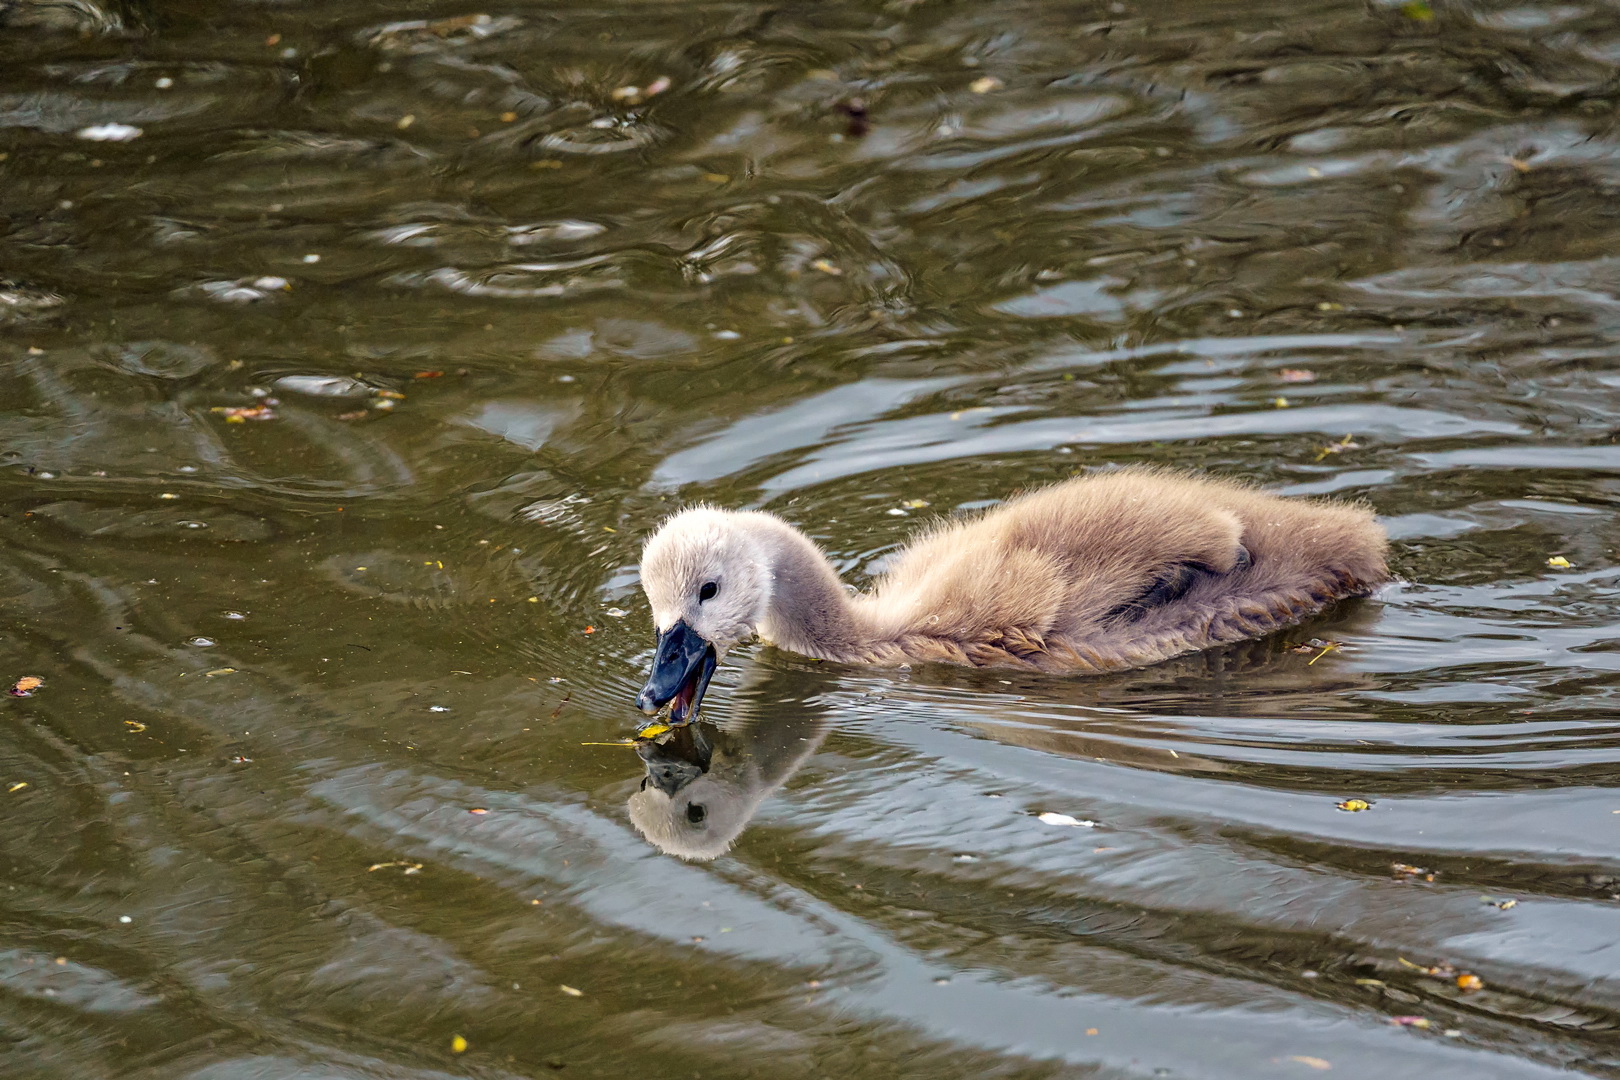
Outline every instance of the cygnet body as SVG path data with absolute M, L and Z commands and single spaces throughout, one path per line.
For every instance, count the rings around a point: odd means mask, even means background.
M 821 551 L 800 531 L 771 513 L 695 507 L 670 517 L 645 544 L 640 573 L 660 639 L 653 667 L 637 704 L 648 713 L 668 704 L 677 723 L 694 714 L 720 656 L 754 634 L 783 649 L 826 660 L 875 665 L 929 662 L 1094 674 L 1142 666 L 1214 645 L 1259 637 L 1306 618 L 1338 599 L 1367 594 L 1387 579 L 1385 534 L 1368 508 L 1357 504 L 1280 498 L 1238 483 L 1144 468 L 1128 468 L 1076 478 L 1008 500 L 979 516 L 939 524 L 907 545 L 870 592 L 851 595 Z

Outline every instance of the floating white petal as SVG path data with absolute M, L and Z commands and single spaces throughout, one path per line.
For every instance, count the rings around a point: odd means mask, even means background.
M 119 142 L 130 141 L 143 135 L 142 129 L 131 125 L 113 122 L 86 127 L 76 132 L 79 138 L 94 141 Z

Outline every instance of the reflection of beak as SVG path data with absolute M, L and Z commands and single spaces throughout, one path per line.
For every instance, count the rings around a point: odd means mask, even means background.
M 672 796 L 708 771 L 713 753 L 712 743 L 702 729 L 708 725 L 695 724 L 678 727 L 664 743 L 642 742 L 637 745 L 637 752 L 646 764 L 647 774 L 642 786 L 649 782 L 667 795 Z
M 655 714 L 666 702 L 671 704 L 670 720 L 678 725 L 695 714 L 717 664 L 717 656 L 715 648 L 683 620 L 677 620 L 670 628 L 659 635 L 656 652 L 647 681 L 637 700 L 638 707 L 646 714 Z

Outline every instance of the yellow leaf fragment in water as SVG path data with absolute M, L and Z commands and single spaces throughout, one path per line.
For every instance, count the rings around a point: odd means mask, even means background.
M 573 997 L 580 997 L 584 996 L 583 991 L 564 984 L 559 984 L 559 989 L 566 994 Z
M 1456 982 L 1458 987 L 1465 992 L 1472 992 L 1484 989 L 1484 982 L 1479 976 L 1468 973 L 1464 973 L 1457 976 Z
M 452 1037 L 451 1044 L 451 1052 L 458 1054 L 465 1052 L 468 1048 L 468 1041 L 462 1036 L 458 1034 Z
M 1306 666 L 1311 666 L 1330 652 L 1340 647 L 1340 643 L 1329 641 L 1327 642 L 1322 642 L 1320 651 L 1308 661 Z
M 1546 559 L 1546 565 L 1555 568 L 1571 568 L 1572 564 L 1567 558 L 1561 555 L 1556 555 Z
M 237 669 L 230 667 L 223 667 L 205 672 L 205 677 L 211 677 L 235 673 Z
M 664 734 L 672 730 L 671 726 L 667 724 L 656 723 L 648 725 L 637 732 L 636 737 L 640 739 L 652 739 Z
M 13 793 L 21 790 L 29 786 L 29 783 L 25 781 L 20 781 L 9 785 L 7 789 L 8 793 Z
M 1397 961 L 1404 967 L 1432 977 L 1450 978 L 1456 976 L 1456 970 L 1452 965 L 1445 963 L 1433 965 L 1421 965 L 1398 956 Z
M 1360 445 L 1355 443 L 1352 435 L 1347 434 L 1338 442 L 1320 448 L 1314 460 L 1318 462 L 1331 455 L 1342 453 L 1350 449 L 1359 449 Z
M 1337 808 L 1344 811 L 1355 812 L 1363 811 L 1369 809 L 1371 805 L 1368 801 L 1357 798 L 1349 798 L 1336 804 Z

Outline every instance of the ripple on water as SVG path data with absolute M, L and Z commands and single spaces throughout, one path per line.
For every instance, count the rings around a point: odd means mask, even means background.
M 600 1076 L 1291 1077 L 1325 1070 L 1466 1080 L 1614 1074 L 1619 630 L 1615 138 L 1607 119 L 1620 17 L 1601 5 L 1000 4 L 641 5 L 627 18 L 581 2 L 461 11 L 216 6 L 205 20 L 171 9 L 0 0 L 0 326 L 0 588 L 5 680 L 43 679 L 27 698 L 1 694 L 0 1074 L 196 1080 Z M 853 583 L 866 583 L 915 530 L 1036 484 L 1124 461 L 1202 468 L 1298 496 L 1367 499 L 1389 527 L 1399 581 L 1275 636 L 1097 680 L 950 669 L 855 670 L 747 645 L 724 658 L 705 706 L 706 773 L 690 731 L 641 756 L 626 744 L 654 635 L 636 571 L 640 543 L 666 513 L 693 501 L 772 510 L 814 534 Z

